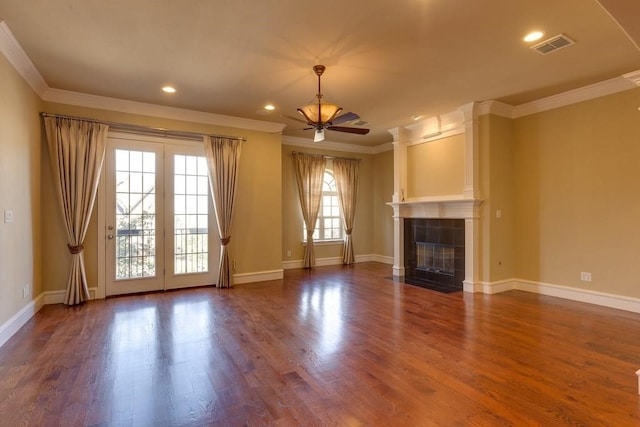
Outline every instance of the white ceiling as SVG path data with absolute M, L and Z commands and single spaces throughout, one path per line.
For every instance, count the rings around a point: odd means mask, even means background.
M 0 19 L 5 22 L 50 88 L 287 124 L 283 134 L 312 138 L 311 131 L 296 131 L 302 124 L 284 119 L 279 114 L 295 116 L 297 107 L 314 99 L 317 81 L 311 67 L 319 63 L 328 66 L 321 83 L 326 100 L 360 115 L 372 132 L 366 136 L 328 132 L 327 140 L 374 146 L 393 140 L 387 129 L 412 123 L 411 115 L 429 116 L 446 112 L 471 101 L 498 100 L 514 106 L 640 70 L 640 2 L 635 0 L 407 0 L 326 0 L 321 2 L 302 0 L 257 1 L 253 0 L 218 1 L 210 0 L 0 0 Z M 529 30 L 541 29 L 548 38 L 563 32 L 577 43 L 546 56 L 534 52 L 521 39 Z M 159 90 L 165 83 L 174 85 L 178 92 L 168 96 Z M 268 102 L 278 107 L 272 114 L 260 110 Z

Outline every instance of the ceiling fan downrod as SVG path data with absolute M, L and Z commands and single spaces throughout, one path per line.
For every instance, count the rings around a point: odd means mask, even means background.
M 318 77 L 318 90 L 317 94 L 318 106 L 318 117 L 317 121 L 316 130 L 318 133 L 323 130 L 322 115 L 321 116 L 322 108 L 322 98 L 323 96 L 321 90 L 321 76 L 327 68 L 323 65 L 314 65 L 313 70 Z

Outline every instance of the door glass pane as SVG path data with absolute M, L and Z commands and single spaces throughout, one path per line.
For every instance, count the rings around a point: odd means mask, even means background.
M 116 187 L 116 280 L 147 277 L 153 277 L 156 273 L 156 266 L 155 262 L 156 248 L 155 239 L 156 235 L 155 188 L 155 153 L 117 149 L 115 157 Z
M 208 271 L 208 250 L 207 245 L 202 243 L 208 240 L 208 223 L 209 219 L 208 204 L 208 178 L 205 161 L 204 157 L 200 156 L 174 155 L 174 182 L 181 184 L 174 186 L 174 274 L 200 273 Z

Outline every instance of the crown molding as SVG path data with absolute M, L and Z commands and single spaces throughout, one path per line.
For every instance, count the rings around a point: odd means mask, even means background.
M 623 76 L 607 80 L 555 95 L 538 100 L 516 106 L 513 108 L 513 118 L 518 118 L 562 107 L 628 90 L 636 87 L 633 82 Z
M 43 94 L 48 88 L 48 86 L 32 62 L 13 35 L 6 23 L 0 20 L 0 51 L 37 94 L 41 99 Z
M 279 133 L 284 129 L 285 124 L 229 116 L 192 110 L 178 108 L 108 97 L 80 93 L 56 89 L 48 89 L 43 96 L 44 101 L 120 112 L 134 114 L 213 125 L 275 133 Z
M 494 100 L 485 101 L 478 104 L 478 115 L 494 114 L 495 115 L 511 119 L 514 118 L 514 106 Z
M 393 144 L 394 143 L 390 142 L 371 147 L 371 154 L 379 154 L 385 152 L 394 150 L 393 149 Z
M 479 103 L 478 115 L 492 114 L 513 119 L 530 115 L 597 98 L 632 89 L 640 85 L 640 70 L 628 73 L 621 76 L 551 96 L 520 105 L 514 106 L 494 100 L 486 101 Z
M 624 74 L 623 77 L 638 86 L 640 86 L 640 69 L 636 71 Z
M 393 149 L 392 143 L 378 145 L 374 147 L 351 144 L 327 141 L 319 142 L 314 142 L 311 140 L 304 138 L 286 136 L 282 136 L 282 145 L 287 145 L 305 148 L 320 149 L 336 151 L 367 154 L 376 154 Z

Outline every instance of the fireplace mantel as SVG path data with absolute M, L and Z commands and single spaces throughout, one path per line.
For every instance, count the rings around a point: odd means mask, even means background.
M 442 198 L 432 197 L 427 198 L 413 199 L 399 202 L 390 202 L 386 204 L 394 208 L 394 218 L 459 218 L 464 219 L 479 218 L 480 214 L 480 207 L 483 201 L 479 199 L 471 199 L 460 197 L 446 197 Z
M 482 199 L 465 198 L 461 196 L 452 196 L 448 197 L 433 197 L 407 200 L 398 202 L 392 202 L 386 203 L 394 209 L 394 257 L 393 276 L 405 276 L 404 257 L 404 218 L 444 219 L 465 219 L 465 279 L 463 283 L 463 290 L 473 292 L 475 279 L 475 275 L 478 269 L 479 238 L 478 240 L 480 213 L 480 206 L 484 203 Z

